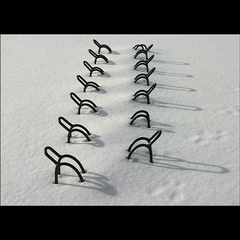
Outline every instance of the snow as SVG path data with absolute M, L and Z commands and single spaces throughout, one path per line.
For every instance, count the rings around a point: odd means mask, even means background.
M 239 205 L 239 35 L 1 35 L 1 205 Z M 50 146 L 60 154 L 70 154 L 78 158 L 88 172 L 82 175 L 86 181 L 81 183 L 76 173 L 70 168 L 62 166 L 58 184 L 54 184 L 55 165 L 43 154 L 45 146 Z M 154 58 L 149 64 L 149 70 L 156 66 L 156 70 L 150 77 L 150 86 L 143 79 L 134 84 L 135 76 L 146 71 L 143 65 L 136 70 L 132 67 L 140 60 L 145 58 L 143 54 L 133 59 L 135 52 L 133 46 L 140 43 L 153 44 L 148 56 L 154 54 Z M 160 138 L 152 145 L 154 163 L 150 163 L 147 148 L 140 148 L 134 153 L 129 161 L 127 157 L 127 148 L 138 137 L 151 137 L 159 128 L 163 132 Z M 83 135 L 74 132 L 69 145 L 67 141 L 67 131 L 59 125 L 58 119 L 61 115 L 74 124 L 83 124 L 91 133 L 91 142 L 86 141 Z M 74 92 L 82 99 L 89 99 L 96 103 L 98 112 L 94 113 L 90 108 L 85 107 L 81 109 L 81 115 L 77 114 L 77 106 L 70 97 L 70 92 Z M 97 46 L 93 43 L 93 39 L 110 46 L 114 52 L 110 53 L 105 49 L 100 52 L 109 59 L 109 64 L 100 58 L 95 65 L 93 57 L 89 54 L 88 49 L 98 52 Z M 147 122 L 140 118 L 130 125 L 131 117 L 137 110 L 148 110 L 151 120 L 151 128 L 147 128 Z M 154 83 L 158 84 L 150 96 L 150 104 L 146 104 L 146 98 L 140 97 L 133 101 L 133 94 L 140 89 L 147 90 Z M 75 78 L 79 74 L 87 81 L 94 81 L 100 85 L 100 92 L 90 87 L 84 94 L 83 87 Z M 95 72 L 91 78 L 83 63 L 84 59 L 94 66 L 101 67 L 105 72 L 104 76 Z M 66 162 L 74 164 L 70 159 Z

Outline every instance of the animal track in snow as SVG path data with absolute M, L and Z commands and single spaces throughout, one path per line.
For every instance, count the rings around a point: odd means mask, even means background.
M 222 110 L 220 110 L 216 112 L 220 115 L 225 114 L 233 115 L 234 116 L 238 116 L 240 111 L 239 106 L 234 106 L 236 107 L 224 108 L 220 109 Z
M 148 194 L 153 197 L 158 197 L 156 196 L 162 195 L 166 196 L 166 202 L 170 204 L 175 204 L 179 203 L 184 200 L 184 189 L 186 186 L 186 184 L 171 180 L 161 183 L 160 185 L 152 187 L 149 187 L 147 190 L 147 194 Z
M 189 138 L 189 140 L 195 143 L 196 144 L 203 145 L 207 144 L 212 141 L 223 141 L 227 140 L 227 135 L 228 131 L 219 130 L 214 133 L 210 133 L 209 131 L 200 130 L 202 131 L 197 132 L 199 133 Z

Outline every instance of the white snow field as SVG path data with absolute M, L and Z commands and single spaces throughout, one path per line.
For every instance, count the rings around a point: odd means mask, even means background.
M 1 205 L 239 205 L 239 35 L 1 35 Z M 60 154 L 70 154 L 76 157 L 87 171 L 82 177 L 87 181 L 81 182 L 74 170 L 66 166 L 61 166 L 61 174 L 58 178 L 60 184 L 54 184 L 55 165 L 44 154 L 45 146 L 50 146 Z M 135 59 L 133 46 L 142 43 L 153 46 L 148 53 L 149 57 L 154 54 L 154 58 L 149 64 L 150 69 L 156 67 L 155 71 L 150 77 L 150 86 L 142 79 L 134 84 L 134 78 L 141 73 L 146 73 L 146 69 L 143 65 L 135 70 L 134 65 L 140 60 L 146 59 L 143 53 Z M 128 161 L 128 147 L 138 137 L 150 137 L 158 130 L 162 130 L 162 135 L 152 146 L 154 163 L 149 163 L 149 153 L 147 148 L 138 148 Z M 71 143 L 67 143 L 67 132 L 57 121 L 61 115 L 74 124 L 82 124 L 91 132 L 89 143 L 82 134 L 74 131 Z M 85 106 L 81 110 L 81 115 L 77 114 L 78 107 L 69 96 L 70 92 L 74 92 L 82 99 L 91 99 L 97 106 L 98 113 Z M 93 40 L 111 46 L 112 54 L 103 48 L 100 52 L 109 59 L 109 64 L 100 58 L 95 65 L 93 56 L 89 54 L 88 48 L 97 53 L 98 49 Z M 148 110 L 151 120 L 151 128 L 147 128 L 147 121 L 143 118 L 139 118 L 130 126 L 131 117 L 137 110 Z M 146 103 L 146 98 L 142 96 L 133 101 L 133 94 L 140 89 L 147 90 L 154 83 L 158 84 L 150 95 L 150 104 Z M 76 75 L 80 75 L 87 81 L 94 81 L 100 85 L 100 92 L 90 87 L 83 93 L 83 87 L 77 80 Z M 92 65 L 100 67 L 105 71 L 104 76 L 96 72 L 89 78 L 89 72 L 83 64 L 84 59 Z M 66 158 L 63 162 L 68 162 L 79 168 L 72 160 Z

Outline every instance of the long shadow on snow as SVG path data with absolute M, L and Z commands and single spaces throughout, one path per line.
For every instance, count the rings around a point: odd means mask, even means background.
M 163 75 L 177 77 L 193 77 L 193 75 L 180 73 L 168 72 L 166 72 L 155 70 L 153 74 Z M 146 68 L 142 68 L 144 67 L 135 69 L 136 71 L 148 73 L 146 71 Z
M 190 64 L 185 62 L 171 61 L 165 61 L 153 59 L 152 62 L 155 62 L 165 64 L 181 65 L 188 65 Z
M 163 102 L 156 100 L 153 99 L 152 101 L 152 105 L 155 106 L 159 107 L 168 108 L 183 110 L 194 111 L 202 111 L 203 109 L 198 107 L 187 105 L 173 103 L 169 103 Z
M 157 71 L 156 69 L 155 74 L 170 76 L 179 77 L 193 77 L 193 75 L 179 73 L 167 72 Z
M 82 176 L 86 181 L 82 183 L 80 181 L 79 184 L 68 184 L 63 182 L 59 182 L 59 184 L 63 185 L 67 185 L 72 186 L 83 188 L 87 188 L 100 191 L 101 192 L 108 195 L 115 196 L 117 195 L 117 191 L 113 186 L 106 182 L 108 180 L 109 180 L 108 178 L 100 174 L 86 171 L 88 172 Z M 77 177 L 76 175 L 62 174 L 58 176 L 72 176 Z M 89 183 L 95 185 L 93 186 L 85 186 Z M 89 174 L 95 175 L 93 176 L 89 176 Z
M 161 84 L 157 84 L 156 88 L 160 88 L 168 90 L 182 91 L 186 91 L 191 92 L 197 91 L 197 90 L 190 88 L 176 86 L 166 85 Z
M 83 107 L 81 110 L 81 114 L 87 115 L 91 115 L 96 116 L 94 115 L 104 117 L 108 116 L 108 113 L 107 112 L 103 110 L 103 108 L 98 106 L 97 108 L 97 112 L 95 112 L 91 109 L 87 108 L 89 107 L 85 108 Z M 78 107 L 75 108 L 77 112 L 78 109 Z M 76 115 L 80 115 L 77 113 L 76 113 Z
M 181 110 L 196 111 L 202 111 L 203 109 L 198 107 L 187 105 L 173 103 L 169 103 L 160 101 L 153 99 L 150 96 L 150 106 L 160 107 L 164 108 L 168 108 Z M 139 103 L 146 104 L 146 98 L 142 96 L 134 100 L 134 101 Z
M 148 151 L 146 154 L 140 153 L 134 153 L 137 155 L 144 156 L 144 162 L 140 161 L 136 158 L 133 158 L 132 162 L 137 162 L 143 164 L 154 166 L 171 169 L 175 170 L 190 171 L 195 171 L 213 173 L 223 174 L 231 172 L 230 171 L 230 170 L 224 167 L 219 166 L 217 165 L 201 163 L 197 162 L 193 162 L 178 158 L 166 156 L 167 155 L 157 155 L 153 154 L 153 161 L 155 162 L 151 163 L 149 161 L 149 156 Z M 186 165 L 184 166 L 176 165 L 179 164 L 178 163 Z M 190 165 L 194 166 L 196 167 L 190 167 L 192 166 Z M 159 161 L 161 162 L 156 162 Z

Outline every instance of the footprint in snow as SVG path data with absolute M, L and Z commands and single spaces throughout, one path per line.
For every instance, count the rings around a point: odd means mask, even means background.
M 214 133 L 212 133 L 208 131 L 201 130 L 195 135 L 189 138 L 189 140 L 196 144 L 203 145 L 210 143 L 210 142 L 215 140 L 218 141 L 226 141 L 227 139 L 227 137 L 228 131 L 219 130 Z

